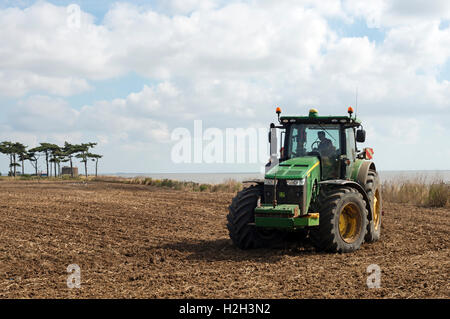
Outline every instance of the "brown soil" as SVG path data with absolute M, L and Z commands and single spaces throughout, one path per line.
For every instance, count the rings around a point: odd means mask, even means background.
M 226 227 L 227 206 L 234 194 L 185 192 L 144 186 L 95 182 L 87 184 L 75 182 L 20 182 L 0 181 L 0 297 L 7 298 L 183 298 L 187 297 L 204 298 L 409 298 L 450 298 L 449 263 L 450 211 L 446 209 L 432 209 L 385 203 L 382 240 L 373 244 L 364 244 L 358 252 L 347 254 L 329 254 L 317 253 L 307 245 L 293 243 L 283 249 L 242 251 L 231 246 Z M 382 270 L 381 289 L 367 289 L 367 266 L 378 263 Z M 66 268 L 69 264 L 78 264 L 81 268 L 81 289 L 68 289 Z

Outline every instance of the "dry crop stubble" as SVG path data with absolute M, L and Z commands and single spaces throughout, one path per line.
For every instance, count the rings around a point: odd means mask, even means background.
M 449 264 L 450 212 L 448 208 L 427 208 L 414 205 L 384 202 L 382 240 L 372 244 L 364 244 L 359 251 L 349 254 L 329 254 L 317 253 L 307 245 L 292 243 L 282 249 L 268 250 L 241 251 L 231 245 L 226 228 L 227 208 L 234 194 L 230 192 L 207 192 L 176 190 L 152 186 L 105 182 L 73 182 L 1 181 L 0 186 L 0 296 L 4 298 L 63 298 L 67 297 L 100 298 L 166 298 L 203 297 L 288 298 L 361 298 L 376 297 L 411 298 L 450 298 Z M 368 289 L 366 285 L 367 266 L 376 263 L 382 270 L 381 289 Z M 81 267 L 81 289 L 67 289 L 67 265 L 76 263 Z

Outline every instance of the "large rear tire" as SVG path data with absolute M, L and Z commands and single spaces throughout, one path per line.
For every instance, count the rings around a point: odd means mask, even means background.
M 354 251 L 359 249 L 364 240 L 367 229 L 367 213 L 366 204 L 361 194 L 356 189 L 349 187 L 336 187 L 321 192 L 319 199 L 320 206 L 319 213 L 319 226 L 311 227 L 310 232 L 310 237 L 311 241 L 317 250 L 322 251 L 345 253 Z
M 372 217 L 370 221 L 368 219 L 367 229 L 367 233 L 365 239 L 366 242 L 374 242 L 380 239 L 381 231 L 382 206 L 381 189 L 381 185 L 379 177 L 377 171 L 370 170 L 368 174 L 365 189 L 369 199 L 372 212 Z
M 267 229 L 259 229 L 254 225 L 255 219 L 254 209 L 256 208 L 258 200 L 259 198 L 263 202 L 263 185 L 255 185 L 244 189 L 236 194 L 229 208 L 229 212 L 227 216 L 228 221 L 227 226 L 232 243 L 241 249 L 248 249 L 266 247 L 278 247 L 282 245 L 284 241 L 285 233 L 277 230 Z

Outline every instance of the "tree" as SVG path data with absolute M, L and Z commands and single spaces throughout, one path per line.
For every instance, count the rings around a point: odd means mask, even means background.
M 86 178 L 88 177 L 87 168 L 87 164 L 89 157 L 89 149 L 94 147 L 98 143 L 84 143 L 80 145 L 80 153 L 75 156 L 80 159 L 81 159 L 81 162 L 84 163 L 85 170 L 85 174 Z
M 28 159 L 33 167 L 34 167 L 35 171 L 35 175 L 38 176 L 38 161 L 39 157 L 37 152 L 34 147 L 33 149 L 30 149 L 27 153 L 27 161 Z
M 45 155 L 46 167 L 46 173 L 48 177 L 49 175 L 49 151 L 47 147 L 48 143 L 40 143 L 40 146 L 36 147 L 31 150 L 34 152 L 43 153 L 44 157 Z
M 12 176 L 16 177 L 16 173 L 17 167 L 22 166 L 18 163 L 16 163 L 15 161 L 10 165 L 13 171 L 12 170 L 11 176 Z
M 51 157 L 50 163 L 51 161 L 54 165 L 54 176 L 56 177 L 59 175 L 57 171 L 57 167 L 59 164 L 59 158 L 62 154 L 61 148 L 57 145 L 55 144 L 51 144 L 50 146 L 49 144 L 49 149 L 52 159 Z
M 13 170 L 12 172 L 13 166 L 13 153 L 12 155 L 13 149 L 13 143 L 8 141 L 5 141 L 0 144 L 0 152 L 8 156 L 9 156 L 10 161 L 9 168 L 9 175 L 12 176 L 13 174 Z
M 72 179 L 73 177 L 73 157 L 75 157 L 77 153 L 79 153 L 83 151 L 83 147 L 81 145 L 77 144 L 71 144 L 67 142 L 65 142 L 65 144 L 62 150 L 66 157 L 69 161 L 70 162 L 71 174 Z
M 29 153 L 20 153 L 22 154 L 18 154 L 18 159 L 21 163 L 22 171 L 22 175 L 24 175 L 25 174 L 24 169 L 24 162 L 29 159 L 27 158 L 28 154 Z
M 97 178 L 98 167 L 98 163 L 99 159 L 103 157 L 102 155 L 90 153 L 89 152 L 88 157 L 92 159 L 92 161 L 95 161 L 95 175 Z
M 22 144 L 17 142 L 14 143 L 10 142 L 2 142 L 0 145 L 0 152 L 9 155 L 10 161 L 9 168 L 10 166 L 10 171 L 9 175 L 15 177 L 16 175 L 16 171 L 17 167 L 21 166 L 17 161 L 17 156 L 23 155 L 26 151 L 26 147 Z
M 88 160 L 95 161 L 95 174 L 97 177 L 98 169 L 98 162 L 102 155 L 90 153 L 90 149 L 97 145 L 97 143 L 71 144 L 66 141 L 63 147 L 50 143 L 42 143 L 38 146 L 28 150 L 26 146 L 18 142 L 10 142 L 6 141 L 1 143 L 0 144 L 0 153 L 7 155 L 10 159 L 9 168 L 9 176 L 16 176 L 17 167 L 22 167 L 22 174 L 25 174 L 24 165 L 25 161 L 29 160 L 33 167 L 37 176 L 38 174 L 38 159 L 40 158 L 39 154 L 43 154 L 45 156 L 47 176 L 51 176 L 52 167 L 54 170 L 54 177 L 58 176 L 60 173 L 60 163 L 70 161 L 71 173 L 73 178 L 73 158 L 79 158 L 85 167 L 85 174 L 88 178 L 87 166 Z M 17 163 L 18 160 L 21 164 Z
M 16 177 L 16 168 L 20 166 L 21 166 L 17 161 L 18 158 L 17 157 L 26 153 L 26 146 L 18 142 L 16 142 L 12 144 L 12 151 L 11 149 L 13 159 L 13 163 L 12 163 L 14 171 L 14 177 Z M 22 173 L 24 170 L 22 166 L 22 168 Z M 23 163 L 22 161 L 22 165 L 23 167 Z
M 39 152 L 44 154 L 45 155 L 46 165 L 46 170 L 47 176 L 50 176 L 49 165 L 50 155 L 51 157 L 52 153 L 55 149 L 59 149 L 59 148 L 56 144 L 46 143 L 40 143 L 40 146 L 37 147 L 33 149 L 35 152 Z
M 60 175 L 61 171 L 60 167 L 60 163 L 63 162 L 63 163 L 69 161 L 63 149 L 59 148 L 53 152 L 53 159 L 55 163 L 58 167 L 58 175 Z
M 27 160 L 27 146 L 24 145 L 20 143 L 14 143 L 14 150 L 18 156 L 18 160 L 23 164 L 21 164 L 22 170 L 22 175 L 24 175 L 24 161 Z
M 23 154 L 18 154 L 18 159 L 21 163 L 20 165 L 22 168 L 22 175 L 24 175 L 24 161 L 28 159 L 26 159 L 27 154 L 25 153 Z

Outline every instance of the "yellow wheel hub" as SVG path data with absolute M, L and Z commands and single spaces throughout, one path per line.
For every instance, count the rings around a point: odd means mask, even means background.
M 380 226 L 380 205 L 379 196 L 379 190 L 377 190 L 374 197 L 373 214 L 374 227 L 377 231 Z
M 339 232 L 341 237 L 344 241 L 348 243 L 352 243 L 356 241 L 360 233 L 360 228 L 362 223 L 360 214 L 358 209 L 356 205 L 352 203 L 347 203 L 342 209 L 340 213 L 339 220 Z

